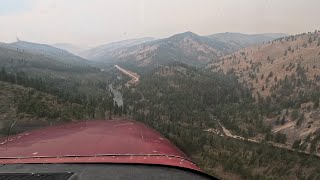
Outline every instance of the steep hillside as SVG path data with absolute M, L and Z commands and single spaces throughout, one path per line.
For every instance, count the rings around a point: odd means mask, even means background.
M 36 90 L 32 88 L 27 88 L 22 86 L 4 82 L 0 80 L 0 136 L 5 136 L 8 132 L 8 128 L 17 120 L 14 127 L 11 132 L 12 133 L 28 130 L 39 127 L 47 126 L 52 124 L 61 123 L 69 121 L 74 120 L 81 117 L 81 111 L 84 111 L 85 107 L 79 104 L 66 102 L 61 100 L 55 96 L 45 93 Z M 78 113 L 74 112 L 78 110 Z
M 84 51 L 79 54 L 80 56 L 90 60 L 98 61 L 105 60 L 109 58 L 110 53 L 120 48 L 125 48 L 141 44 L 149 42 L 156 40 L 155 38 L 149 37 L 145 37 L 147 38 L 132 39 L 116 42 L 106 44 L 98 46 L 94 48 Z
M 0 117 L 0 133 L 3 135 L 8 132 L 8 127 L 18 119 L 19 120 L 15 126 L 14 132 L 19 131 L 19 132 L 38 127 L 47 126 L 56 123 L 74 120 L 105 118 L 107 109 L 113 109 L 113 100 L 111 94 L 106 90 L 106 86 L 112 81 L 113 75 L 107 68 L 102 69 L 91 66 L 86 63 L 82 63 L 83 59 L 79 58 L 81 61 L 74 63 L 74 61 L 64 61 L 60 55 L 55 59 L 54 53 L 49 46 L 49 51 L 42 49 L 42 46 L 37 46 L 31 50 L 19 49 L 15 49 L 11 46 L 3 43 L 0 48 L 0 104 L 1 108 Z M 41 54 L 43 52 L 51 52 L 45 55 Z
M 8 132 L 8 128 L 18 119 L 18 123 L 15 127 L 15 131 L 23 131 L 34 128 L 51 125 L 57 123 L 74 120 L 95 119 L 106 118 L 106 112 L 109 111 L 109 118 L 112 114 L 111 111 L 114 110 L 114 114 L 118 113 L 119 108 L 113 108 L 113 98 L 110 92 L 105 89 L 111 78 L 108 73 L 96 74 L 86 78 L 86 75 L 68 76 L 64 74 L 60 74 L 61 78 L 54 76 L 48 76 L 42 72 L 42 76 L 32 76 L 24 72 L 9 72 L 3 66 L 0 71 L 0 134 L 4 134 Z
M 319 76 L 320 72 L 320 32 L 316 31 L 315 32 L 282 38 L 256 46 L 240 50 L 230 55 L 222 57 L 219 62 L 211 64 L 209 67 L 216 71 L 221 71 L 225 73 L 233 73 L 239 77 L 239 81 L 244 82 L 251 90 L 259 106 L 263 109 L 264 121 L 271 125 L 274 133 L 279 132 L 287 134 L 288 141 L 292 146 L 296 141 L 296 148 L 312 152 L 314 152 L 317 146 L 317 142 L 316 137 L 320 135 L 319 101 L 320 95 L 319 91 L 320 80 Z
M 234 51 L 247 47 L 255 45 L 261 44 L 264 42 L 266 42 L 274 40 L 278 38 L 287 36 L 287 34 L 279 33 L 272 33 L 260 34 L 256 34 L 248 35 L 250 34 L 233 33 L 225 32 L 227 33 L 223 33 L 213 34 L 206 37 L 223 42 L 229 45 L 230 50 Z
M 221 42 L 209 39 L 209 38 L 199 36 L 191 32 L 184 32 L 186 33 L 177 34 L 168 38 L 163 39 L 127 48 L 123 48 L 112 52 L 110 55 L 116 59 L 121 62 L 128 62 L 142 67 L 147 66 L 151 66 L 159 64 L 165 64 L 176 61 L 200 67 L 205 65 L 209 62 L 216 59 L 221 56 L 229 50 L 228 46 Z
M 298 64 L 305 69 L 308 80 L 317 80 L 316 76 L 320 74 L 319 63 L 318 59 L 320 58 L 320 44 L 319 46 L 320 39 L 319 32 L 316 33 L 312 33 L 286 37 L 259 45 L 243 49 L 221 58 L 220 62 L 214 63 L 211 66 L 217 70 L 221 70 L 226 73 L 226 72 L 231 71 L 238 75 L 243 80 L 250 84 L 255 92 L 261 91 L 263 86 L 267 86 L 261 94 L 266 96 L 270 94 L 271 87 L 278 82 L 270 79 L 267 83 L 265 82 L 269 75 L 277 78 L 277 80 L 284 80 L 287 75 L 289 77 L 293 74 L 297 74 L 297 70 Z
M 97 117 L 95 112 L 93 113 L 101 101 L 101 100 L 105 95 L 109 95 L 108 91 L 106 91 L 106 87 L 110 82 L 113 77 L 109 70 L 105 68 L 104 71 L 97 68 L 79 64 L 67 64 L 55 59 L 49 58 L 39 55 L 0 47 L 0 80 L 7 82 L 34 88 L 36 90 L 56 96 L 65 101 L 80 104 L 87 106 L 85 111 L 78 112 L 81 113 L 86 112 L 86 117 Z
M 78 56 L 74 55 L 67 51 L 51 46 L 44 44 L 40 44 L 23 41 L 19 41 L 12 43 L 5 46 L 7 48 L 21 52 L 26 52 L 32 54 L 40 55 L 44 57 L 53 59 L 58 60 L 64 63 L 73 64 L 87 64 L 88 66 L 89 62 L 88 61 Z
M 102 81 L 106 80 L 107 75 L 106 71 L 102 72 L 101 69 L 94 66 L 89 65 L 86 63 L 71 63 L 49 57 L 47 57 L 37 53 L 31 53 L 26 51 L 9 48 L 3 45 L 0 49 L 0 68 L 3 67 L 9 72 L 13 73 L 20 72 L 24 72 L 28 74 L 28 75 L 45 77 L 49 76 L 50 77 L 64 80 L 69 79 L 75 79 L 78 81 L 92 81 L 92 79 L 98 79 Z

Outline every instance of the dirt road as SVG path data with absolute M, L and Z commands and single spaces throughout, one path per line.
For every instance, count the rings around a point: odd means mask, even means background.
M 131 86 L 129 85 L 137 84 L 139 82 L 140 76 L 138 74 L 125 69 L 117 65 L 115 65 L 116 68 L 126 75 L 132 78 L 129 82 L 126 83 L 126 86 Z

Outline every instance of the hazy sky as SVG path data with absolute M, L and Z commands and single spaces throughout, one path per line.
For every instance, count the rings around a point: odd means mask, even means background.
M 144 37 L 148 36 L 159 38 L 186 31 L 191 31 L 201 35 L 206 35 L 221 32 L 237 32 L 248 33 L 281 32 L 292 34 L 305 32 L 320 29 L 320 0 L 0 0 L 0 42 L 10 42 L 15 41 L 17 36 L 23 40 L 42 43 L 59 43 L 64 42 L 84 46 L 93 46 L 109 42 L 132 38 Z

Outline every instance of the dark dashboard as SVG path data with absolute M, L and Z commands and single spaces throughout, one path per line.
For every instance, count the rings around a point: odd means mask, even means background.
M 22 180 L 26 179 L 31 180 L 97 180 L 127 180 L 131 179 L 146 180 L 207 180 L 214 178 L 200 172 L 182 168 L 177 168 L 168 166 L 146 165 L 120 164 L 4 164 L 0 166 L 0 180 Z

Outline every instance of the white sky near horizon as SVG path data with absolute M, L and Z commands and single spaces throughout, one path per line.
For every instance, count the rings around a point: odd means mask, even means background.
M 34 42 L 51 44 L 56 43 L 69 43 L 86 47 L 90 47 L 105 43 L 127 39 L 145 37 L 152 37 L 161 38 L 170 36 L 174 34 L 187 31 L 191 31 L 200 35 L 207 35 L 222 32 L 236 32 L 252 34 L 257 33 L 267 33 L 265 32 L 296 34 L 315 30 L 320 28 L 320 0 L 0 0 L 0 42 L 14 42 L 18 36 L 21 40 Z

